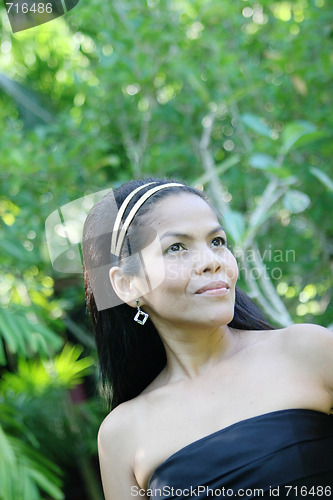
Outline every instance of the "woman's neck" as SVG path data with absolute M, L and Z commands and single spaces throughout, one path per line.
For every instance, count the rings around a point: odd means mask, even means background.
M 212 328 L 201 328 L 197 325 L 186 329 L 168 325 L 170 326 L 157 328 L 165 347 L 167 358 L 167 365 L 165 371 L 165 375 L 168 381 L 184 379 L 193 379 L 205 373 L 211 366 L 215 365 L 218 361 L 234 352 L 239 342 L 232 329 L 225 325 Z

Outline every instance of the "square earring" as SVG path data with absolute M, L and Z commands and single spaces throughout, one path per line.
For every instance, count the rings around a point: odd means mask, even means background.
M 144 325 L 147 320 L 149 316 L 150 315 L 146 313 L 140 309 L 139 301 L 137 299 L 137 312 L 133 320 L 142 325 Z M 141 315 L 141 320 L 140 318 Z

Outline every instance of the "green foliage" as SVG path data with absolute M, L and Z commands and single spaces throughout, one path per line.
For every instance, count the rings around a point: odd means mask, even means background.
M 245 114 L 241 115 L 241 119 L 245 125 L 246 125 L 251 129 L 259 134 L 264 136 L 267 137 L 272 138 L 272 129 L 265 124 L 262 119 L 255 115 L 247 113 L 248 114 Z
M 0 496 L 1 500 L 39 500 L 42 498 L 40 489 L 49 495 L 55 500 L 60 500 L 65 499 L 61 489 L 61 482 L 59 478 L 60 469 L 44 457 L 42 453 L 38 453 L 27 444 L 20 439 L 6 434 L 0 426 L 0 444 L 2 451 L 0 459 L 0 481 L 1 487 Z
M 83 348 L 77 345 L 73 346 L 66 344 L 61 353 L 50 360 L 33 360 L 27 361 L 23 359 L 19 359 L 18 367 L 16 373 L 5 373 L 0 384 L 0 388 L 7 391 L 11 391 L 14 393 L 29 393 L 35 395 L 44 393 L 53 387 L 72 388 L 83 382 L 83 376 L 87 374 L 94 362 L 91 358 L 87 357 L 78 359 L 82 352 Z
M 44 357 L 53 353 L 62 346 L 62 340 L 49 328 L 40 321 L 30 308 L 25 307 L 13 313 L 4 308 L 0 308 L 0 336 L 2 336 L 6 346 L 7 351 L 13 355 L 23 356 L 21 357 L 31 356 L 38 353 Z M 0 341 L 0 365 L 6 365 L 7 361 L 2 343 Z
M 177 177 L 208 190 L 222 210 L 233 251 L 240 250 L 240 284 L 255 297 L 276 321 L 313 322 L 327 326 L 333 323 L 331 302 L 333 238 L 331 216 L 333 201 L 332 159 L 333 155 L 331 102 L 333 41 L 332 32 L 332 5 L 328 0 L 256 1 L 197 0 L 105 2 L 94 0 L 81 3 L 65 16 L 51 23 L 13 35 L 4 15 L 1 23 L 0 96 L 1 151 L 0 224 L 1 275 L 0 292 L 0 365 L 10 367 L 11 374 L 3 371 L 1 390 L 15 411 L 15 434 L 3 423 L 4 433 L 30 443 L 37 453 L 44 437 L 53 453 L 48 459 L 60 464 L 69 464 L 68 443 L 76 443 L 72 450 L 80 450 L 75 429 L 95 429 L 101 412 L 95 400 L 73 407 L 64 395 L 64 388 L 76 383 L 92 360 L 77 359 L 78 351 L 67 348 L 59 357 L 52 359 L 69 337 L 90 348 L 93 342 L 83 304 L 82 275 L 61 275 L 52 269 L 45 244 L 44 223 L 49 214 L 68 202 L 108 187 L 115 187 L 129 179 L 149 175 Z M 254 269 L 267 272 L 270 279 L 250 277 Z M 58 488 L 55 471 L 48 479 Z M 91 453 L 96 449 L 87 435 Z M 17 417 L 22 414 L 28 416 L 24 422 Z M 70 415 L 75 425 L 63 416 Z
M 60 479 L 62 472 L 57 464 L 65 464 L 69 465 L 83 455 L 96 454 L 96 434 L 103 413 L 95 401 L 85 402 L 74 405 L 67 391 L 77 386 L 92 366 L 93 360 L 87 357 L 78 359 L 82 351 L 82 347 L 66 345 L 61 353 L 52 360 L 20 360 L 16 373 L 5 373 L 0 383 L 0 411 L 2 426 L 0 430 L 0 440 L 3 452 L 0 462 L 0 478 L 4 478 L 3 499 L 8 500 L 42 499 L 41 491 L 47 492 L 55 500 L 64 498 L 61 487 L 62 483 Z M 16 481 L 19 476 L 23 481 Z

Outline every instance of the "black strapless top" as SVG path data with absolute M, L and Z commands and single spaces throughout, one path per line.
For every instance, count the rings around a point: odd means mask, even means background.
M 318 411 L 306 409 L 286 409 L 268 413 L 243 420 L 195 441 L 176 452 L 155 469 L 148 482 L 147 494 L 153 499 L 184 500 L 190 497 L 203 499 L 210 498 L 237 497 L 245 499 L 254 497 L 287 498 L 333 498 L 333 416 Z

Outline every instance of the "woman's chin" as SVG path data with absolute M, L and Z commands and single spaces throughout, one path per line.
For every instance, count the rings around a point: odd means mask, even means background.
M 197 316 L 191 323 L 193 322 L 196 326 L 200 326 L 201 328 L 206 327 L 210 328 L 214 328 L 228 325 L 232 320 L 234 316 L 234 312 L 233 310 L 229 312 L 225 312 L 224 314 L 211 315 L 207 314 L 200 317 Z

